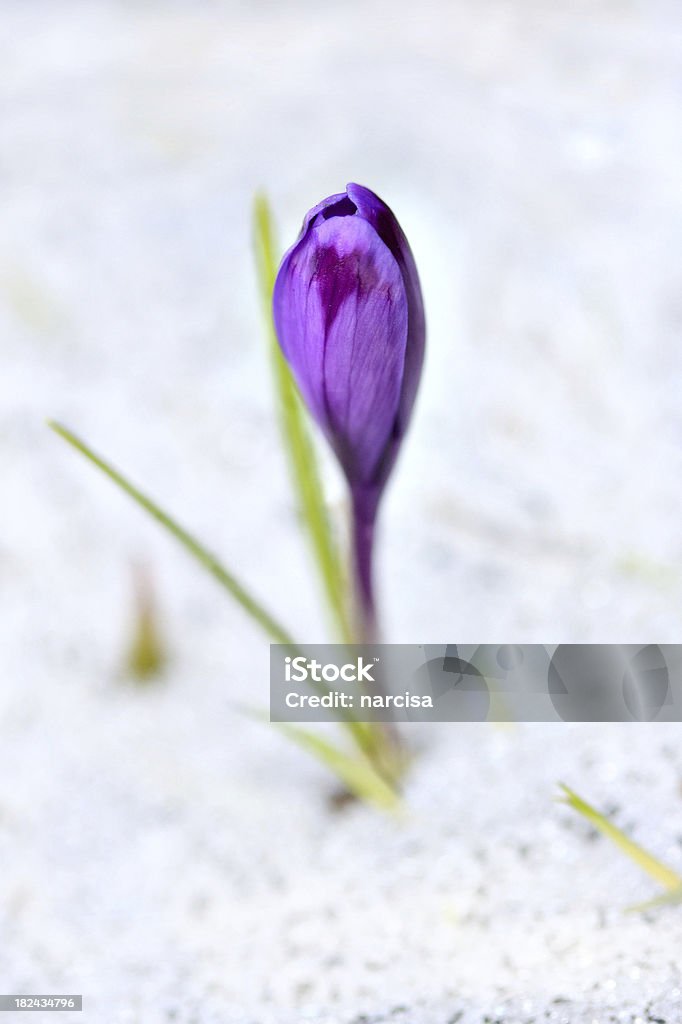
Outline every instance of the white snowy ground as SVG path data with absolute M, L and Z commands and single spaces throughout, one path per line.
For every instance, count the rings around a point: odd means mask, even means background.
M 661 726 L 432 727 L 412 737 L 421 750 L 408 786 L 409 822 L 400 827 L 359 806 L 331 813 L 327 776 L 268 729 L 235 717 L 233 701 L 266 702 L 267 645 L 242 614 L 145 518 L 46 430 L 45 416 L 61 418 L 126 469 L 203 537 L 308 641 L 324 638 L 326 625 L 298 531 L 278 442 L 249 252 L 249 206 L 255 186 L 268 189 L 288 243 L 306 207 L 353 179 L 375 187 L 399 212 L 423 272 L 431 343 L 420 404 L 385 510 L 380 564 L 387 636 L 406 642 L 680 641 L 682 637 L 680 192 L 682 21 L 676 2 L 529 2 L 170 3 L 4 0 L 0 14 L 0 476 L 0 989 L 4 992 L 83 992 L 86 1020 L 102 1024 L 293 1024 L 667 1021 L 682 1020 L 682 910 L 628 917 L 622 907 L 654 892 L 637 870 L 552 800 L 559 779 L 616 811 L 617 820 L 672 865 L 682 868 L 681 729 Z M 153 572 L 173 660 L 163 683 L 140 691 L 121 676 L 130 615 L 130 563 L 142 557 Z M 343 491 L 331 466 L 328 487 L 338 511 Z

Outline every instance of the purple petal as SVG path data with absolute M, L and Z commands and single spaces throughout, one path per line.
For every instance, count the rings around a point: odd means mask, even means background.
M 408 306 L 408 335 L 403 382 L 396 426 L 396 441 L 400 440 L 406 429 L 417 391 L 423 363 L 425 343 L 425 317 L 420 284 L 415 262 L 408 242 L 393 212 L 375 193 L 363 186 L 350 182 L 347 186 L 347 195 L 357 208 L 359 216 L 371 224 L 396 259 L 403 278 Z
M 280 343 L 306 401 L 334 447 L 351 483 L 370 485 L 379 467 L 394 429 L 401 399 L 408 325 L 408 311 L 404 281 L 395 258 L 365 218 L 335 215 L 328 219 L 321 218 L 286 255 L 277 278 L 273 301 L 275 321 Z
M 327 197 L 309 211 L 305 216 L 297 241 L 300 241 L 309 230 L 324 219 L 329 219 L 330 216 L 355 214 L 357 209 L 345 192 Z
M 291 368 L 303 398 L 313 416 L 327 433 L 326 407 L 323 383 L 323 366 L 325 335 L 323 312 L 313 293 L 312 282 L 307 270 L 311 253 L 307 246 L 307 237 L 302 237 L 284 256 L 278 272 L 273 291 L 273 317 L 278 340 L 284 356 Z

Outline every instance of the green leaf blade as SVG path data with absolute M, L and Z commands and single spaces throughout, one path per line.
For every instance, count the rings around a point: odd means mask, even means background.
M 272 722 L 274 727 L 298 746 L 313 756 L 341 781 L 348 791 L 363 801 L 372 804 L 385 812 L 398 813 L 402 806 L 399 795 L 375 770 L 370 761 L 358 755 L 351 756 L 338 748 L 319 735 L 292 723 Z
M 343 642 L 352 642 L 353 638 L 349 620 L 345 578 L 330 526 L 314 449 L 307 431 L 305 410 L 292 375 L 277 341 L 272 316 L 272 296 L 277 270 L 272 219 L 267 201 L 263 195 L 257 195 L 254 202 L 253 228 L 256 263 L 264 318 L 268 334 L 275 386 L 278 397 L 281 431 L 292 477 L 326 596 Z
M 662 908 L 666 906 L 679 905 L 682 901 L 682 886 L 677 889 L 672 889 L 657 897 L 648 901 L 627 907 L 627 913 L 643 913 Z
M 288 631 L 255 599 L 226 567 L 191 534 L 150 498 L 141 491 L 111 464 L 91 449 L 88 445 L 62 424 L 48 420 L 48 426 L 59 436 L 94 465 L 173 536 L 195 560 L 199 562 L 240 605 L 253 620 L 269 635 L 273 642 L 297 648 Z
M 682 877 L 655 857 L 629 837 L 605 816 L 566 785 L 560 784 L 564 795 L 562 801 L 579 813 L 612 842 L 654 880 L 672 893 L 678 890 L 682 892 Z

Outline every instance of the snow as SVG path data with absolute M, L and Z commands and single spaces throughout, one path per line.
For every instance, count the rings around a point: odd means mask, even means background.
M 642 873 L 553 799 L 561 780 L 601 807 L 664 860 L 680 870 L 680 744 L 677 726 L 432 726 L 408 734 L 418 754 L 406 789 L 409 819 L 402 826 L 358 805 L 333 812 L 329 777 L 268 727 L 238 717 L 234 702 L 266 703 L 268 642 L 159 529 L 46 429 L 46 417 L 61 419 L 114 461 L 213 547 L 294 632 L 313 643 L 330 635 L 281 458 L 250 250 L 250 203 L 256 187 L 267 189 L 287 245 L 307 208 L 353 179 L 376 189 L 400 215 L 423 276 L 429 324 L 429 355 L 414 424 L 383 511 L 380 560 L 385 634 L 397 642 L 676 642 L 680 640 L 682 537 L 679 526 L 682 424 L 679 278 L 682 25 L 676 3 L 616 0 L 558 5 L 545 0 L 307 3 L 4 1 L 0 45 L 0 330 L 3 370 L 0 380 L 0 987 L 9 993 L 83 992 L 85 1021 L 107 1024 L 385 1024 L 680 1021 L 682 918 L 677 908 L 641 917 L 623 909 L 656 893 Z M 142 560 L 152 575 L 172 662 L 159 684 L 135 685 L 121 670 L 132 614 L 132 564 Z M 341 529 L 344 488 L 323 451 L 332 509 Z

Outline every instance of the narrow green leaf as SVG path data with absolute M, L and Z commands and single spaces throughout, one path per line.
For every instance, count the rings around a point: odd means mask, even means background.
M 345 642 L 352 642 L 352 632 L 349 622 L 345 579 L 329 522 L 314 449 L 309 437 L 305 419 L 305 411 L 294 380 L 276 339 L 272 316 L 272 296 L 277 270 L 272 219 L 266 197 L 257 194 L 254 204 L 253 226 L 255 255 L 265 323 L 267 328 L 279 405 L 281 430 L 292 476 L 324 588 L 341 636 Z
M 241 584 L 214 555 L 147 496 L 136 487 L 108 462 L 98 455 L 66 427 L 54 421 L 48 421 L 48 426 L 76 450 L 82 454 L 169 532 L 230 594 L 276 643 L 296 646 L 289 634 Z
M 383 810 L 398 814 L 404 810 L 399 793 L 375 768 L 370 759 L 361 752 L 353 757 L 322 737 L 295 723 L 272 721 L 268 712 L 240 702 L 232 702 L 232 707 L 237 713 L 274 728 L 301 749 L 323 764 L 354 796 Z
M 272 295 L 278 267 L 272 217 L 266 197 L 262 194 L 255 197 L 253 215 L 254 250 L 264 318 L 267 330 L 279 407 L 281 432 L 290 470 L 324 589 L 342 641 L 351 643 L 354 639 L 350 623 L 345 578 L 328 518 L 315 452 L 309 436 L 306 421 L 307 415 L 296 385 L 276 338 L 272 314 Z M 380 726 L 346 719 L 343 724 L 349 729 L 360 750 L 372 761 L 377 760 L 385 743 Z
M 352 756 L 339 749 L 320 736 L 294 723 L 273 722 L 272 725 L 286 737 L 318 760 L 340 780 L 348 790 L 360 799 L 376 806 L 385 811 L 398 812 L 401 807 L 401 801 L 396 791 L 376 772 L 371 763 L 359 754 Z
M 665 906 L 682 904 L 682 887 L 679 888 L 671 890 L 655 898 L 642 903 L 630 906 L 626 908 L 628 913 L 642 913 L 660 908 Z
M 155 591 L 151 576 L 146 567 L 137 565 L 134 571 L 134 615 L 131 641 L 125 662 L 126 673 L 139 682 L 147 682 L 161 676 L 167 662 L 167 650 L 159 618 Z
M 167 530 L 230 594 L 276 643 L 289 645 L 293 651 L 301 650 L 289 634 L 242 585 L 213 554 L 146 495 L 65 426 L 55 421 L 48 421 L 48 426 L 59 436 L 100 470 L 115 484 Z M 370 760 L 362 754 L 352 758 L 320 738 L 290 723 L 282 723 L 277 726 L 300 746 L 318 758 L 356 795 L 385 809 L 395 808 L 399 802 L 397 794 L 373 767 Z M 360 749 L 370 751 L 375 745 L 378 738 L 371 724 L 345 718 L 341 724 L 348 729 Z
M 668 867 L 631 839 L 606 817 L 580 797 L 566 785 L 560 784 L 565 795 L 561 800 L 582 815 L 596 828 L 613 842 L 644 871 L 652 878 L 670 891 L 682 890 L 682 877 Z

